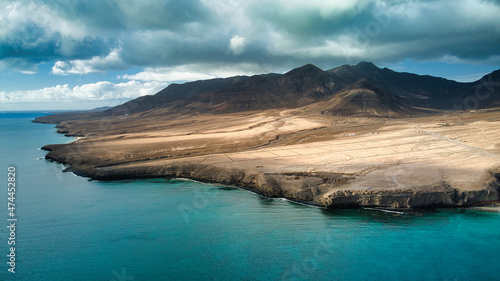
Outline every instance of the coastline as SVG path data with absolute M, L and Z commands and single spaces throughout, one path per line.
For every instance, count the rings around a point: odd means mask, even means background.
M 85 169 L 81 169 L 69 167 L 65 172 L 71 172 L 79 176 L 87 177 L 93 180 L 108 181 L 116 180 L 156 178 L 178 179 L 183 178 L 211 184 L 220 184 L 244 189 L 268 198 L 281 198 L 307 205 L 326 208 L 376 208 L 399 209 L 410 209 L 452 207 L 465 207 L 489 205 L 499 203 L 498 190 L 499 186 L 497 177 L 499 171 L 491 171 L 485 180 L 489 188 L 476 191 L 460 191 L 445 184 L 441 185 L 412 187 L 411 189 L 389 190 L 372 189 L 362 190 L 354 190 L 344 189 L 326 196 L 316 197 L 306 194 L 298 193 L 294 194 L 283 192 L 283 184 L 298 184 L 289 182 L 284 179 L 284 175 L 276 174 L 272 175 L 238 169 L 226 169 L 208 165 L 192 164 L 183 164 L 167 166 L 147 166 L 135 167 L 131 164 L 126 167 L 108 167 Z M 305 176 L 299 180 L 303 182 L 318 177 L 314 173 L 309 176 Z M 47 153 L 46 159 L 59 162 L 59 161 Z
M 125 247 L 134 241 L 145 256 L 160 252 L 171 258 L 171 249 L 164 239 L 149 239 L 152 232 L 167 236 L 169 230 L 177 235 L 179 227 L 190 232 L 182 237 L 199 242 L 190 255 L 200 258 L 200 266 L 205 264 L 203 253 L 207 251 L 202 245 L 214 245 L 218 248 L 218 243 L 212 243 L 212 237 L 219 237 L 222 243 L 229 241 L 225 235 L 220 236 L 221 224 L 228 231 L 234 230 L 234 237 L 245 244 L 238 251 L 248 249 L 248 237 L 268 237 L 270 247 L 283 236 L 291 248 L 299 244 L 312 255 L 321 246 L 314 237 L 333 237 L 329 240 L 336 245 L 346 237 L 363 237 L 370 244 L 381 245 L 380 250 L 393 249 L 395 262 L 404 250 L 418 262 L 419 258 L 412 254 L 413 249 L 404 243 L 394 242 L 396 238 L 400 241 L 410 241 L 414 246 L 419 240 L 422 255 L 426 253 L 425 246 L 435 247 L 429 241 L 429 232 L 446 250 L 455 244 L 446 236 L 455 237 L 459 225 L 465 243 L 472 237 L 479 237 L 476 249 L 479 254 L 498 224 L 498 214 L 484 214 L 465 208 L 448 208 L 404 210 L 388 210 L 403 212 L 405 214 L 391 213 L 385 210 L 345 209 L 326 209 L 322 207 L 308 207 L 287 199 L 269 199 L 265 197 L 217 184 L 195 184 L 162 180 L 130 180 L 105 182 L 89 180 L 71 173 L 61 174 L 65 166 L 43 160 L 29 162 L 30 171 L 38 172 L 25 180 L 30 180 L 27 187 L 31 190 L 29 198 L 34 203 L 41 202 L 43 198 L 54 200 L 56 209 L 68 227 L 63 229 L 50 227 L 54 220 L 43 221 L 51 235 L 44 235 L 45 241 L 37 240 L 38 217 L 50 218 L 54 211 L 42 204 L 29 204 L 30 210 L 38 210 L 38 216 L 30 216 L 30 222 L 25 221 L 26 227 L 30 227 L 33 239 L 31 244 L 50 245 L 52 238 L 63 233 L 71 239 L 65 240 L 65 245 L 76 245 L 74 251 L 65 251 L 67 258 L 71 259 L 73 252 L 80 251 L 83 244 L 93 245 L 93 239 L 81 231 L 75 231 L 75 213 L 82 227 L 99 225 L 107 248 L 102 249 L 111 255 L 116 252 L 116 242 Z M 52 125 L 41 125 L 38 139 L 24 138 L 36 144 L 29 147 L 40 147 L 46 143 L 66 143 L 71 139 L 55 133 Z M 13 149 L 8 152 L 21 159 L 15 162 L 24 163 L 24 155 L 34 155 L 44 158 L 47 152 L 24 150 L 19 154 Z M 29 125 L 26 135 L 30 136 L 39 131 L 36 124 Z M 68 267 L 58 267 L 47 273 L 49 279 L 53 272 L 64 273 Z M 95 276 L 101 276 L 99 261 L 87 265 L 97 268 Z M 294 255 L 293 264 L 301 264 L 304 255 Z M 263 243 L 255 238 L 250 248 L 257 249 Z M 188 214 L 183 217 L 179 206 L 187 206 L 195 209 L 187 209 Z M 415 229 L 419 238 L 408 234 L 407 229 Z M 308 243 L 302 243 L 304 235 L 312 235 Z M 363 249 L 357 239 L 346 239 L 358 246 Z M 42 258 L 43 254 L 34 247 L 28 247 Z M 356 263 L 356 250 L 352 249 L 351 259 Z M 470 228 L 464 228 L 462 220 L 470 221 Z M 211 227 L 213 235 L 201 235 L 206 233 L 207 227 Z M 232 251 L 221 253 L 221 257 L 234 255 Z M 439 251 L 451 257 L 455 256 L 455 252 Z M 121 260 L 108 269 L 122 267 Z M 94 254 L 91 247 L 85 247 L 89 256 Z M 181 244 L 179 251 L 182 257 L 186 251 Z M 171 245 L 180 245 L 174 237 Z M 190 224 L 184 224 L 184 217 L 189 218 Z M 151 243 L 151 247 L 144 247 L 144 241 Z M 88 276 L 88 272 L 81 270 L 82 276 Z M 208 237 L 206 241 L 200 241 L 199 237 Z M 373 242 L 373 237 L 385 239 Z M 291 264 L 289 260 L 284 260 L 283 265 Z M 276 228 L 284 228 L 278 235 Z M 451 248 L 461 252 L 461 247 Z M 371 262 L 367 257 L 363 264 Z M 436 273 L 442 272 L 437 265 Z M 338 239 L 331 235 L 339 233 Z M 456 262 L 451 258 L 450 266 Z M 282 251 L 275 256 L 282 257 Z M 135 264 L 132 257 L 129 264 Z M 202 197 L 209 201 L 200 201 Z M 481 221 L 480 228 L 475 227 Z M 262 228 L 256 231 L 256 225 Z M 470 276 L 476 276 L 476 270 Z M 394 249 L 393 245 L 401 246 Z M 171 274 L 167 268 L 166 274 Z M 145 234 L 144 227 L 148 230 Z
M 500 122 L 490 123 L 477 123 L 482 115 L 473 115 L 470 123 L 442 127 L 444 116 L 413 119 L 337 119 L 332 127 L 324 126 L 333 119 L 287 115 L 283 112 L 278 112 L 237 115 L 224 115 L 210 116 L 214 121 L 199 125 L 179 126 L 176 122 L 194 124 L 196 117 L 164 121 L 168 129 L 153 132 L 146 121 L 142 120 L 143 131 L 137 132 L 124 131 L 122 123 L 112 124 L 113 131 L 96 136 L 91 134 L 96 125 L 70 122 L 58 122 L 57 131 L 66 135 L 85 137 L 67 144 L 45 145 L 43 149 L 49 151 L 45 158 L 69 165 L 68 171 L 95 180 L 112 180 L 150 178 L 185 178 L 202 182 L 234 186 L 271 198 L 281 198 L 305 204 L 327 208 L 371 208 L 410 209 L 485 205 L 499 201 L 500 175 L 500 159 L 494 150 L 485 150 L 480 142 L 487 137 L 495 138 L 496 127 L 487 136 L 483 133 L 482 138 L 464 139 L 468 144 L 457 141 L 453 134 L 482 126 L 500 126 Z M 220 119 L 229 120 L 221 126 Z M 367 124 L 364 129 L 360 124 Z

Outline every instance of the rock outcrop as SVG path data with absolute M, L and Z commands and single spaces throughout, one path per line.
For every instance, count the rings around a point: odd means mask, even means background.
M 490 170 L 483 179 L 484 188 L 476 191 L 460 191 L 444 183 L 427 186 L 420 186 L 404 189 L 396 189 L 387 190 L 379 189 L 355 190 L 342 188 L 342 184 L 348 182 L 353 177 L 340 174 L 320 173 L 273 174 L 235 168 L 228 169 L 211 165 L 195 164 L 178 164 L 165 166 L 149 166 L 145 165 L 122 167 L 84 168 L 85 167 L 67 169 L 78 175 L 90 178 L 94 180 L 114 180 L 152 178 L 183 178 L 195 180 L 207 183 L 221 184 L 243 188 L 271 198 L 285 198 L 290 200 L 328 208 L 344 208 L 377 207 L 397 209 L 448 207 L 463 207 L 498 201 L 500 197 L 500 170 Z M 325 192 L 318 187 L 326 182 L 329 190 L 336 187 L 339 189 Z M 50 153 L 46 158 L 51 159 Z

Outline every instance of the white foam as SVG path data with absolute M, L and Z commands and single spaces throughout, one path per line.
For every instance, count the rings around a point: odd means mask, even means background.
M 361 209 L 372 210 L 379 211 L 383 212 L 399 214 L 405 214 L 405 212 L 392 210 L 377 208 L 372 208 L 364 207 Z

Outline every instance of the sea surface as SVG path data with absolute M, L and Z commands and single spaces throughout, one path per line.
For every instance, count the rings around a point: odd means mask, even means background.
M 182 180 L 153 179 L 104 182 L 94 181 L 63 172 L 65 166 L 44 160 L 46 152 L 39 149 L 45 144 L 66 143 L 73 139 L 55 133 L 54 125 L 34 124 L 31 120 L 44 114 L 40 112 L 0 113 L 1 150 L 0 207 L 0 280 L 114 280 L 337 280 L 500 280 L 500 214 L 461 209 L 445 209 L 400 213 L 361 209 L 353 210 L 326 210 L 302 205 L 279 199 L 267 199 L 240 189 Z M 15 273 L 9 272 L 9 247 L 7 172 L 12 165 L 16 170 L 15 214 L 17 219 L 15 233 Z

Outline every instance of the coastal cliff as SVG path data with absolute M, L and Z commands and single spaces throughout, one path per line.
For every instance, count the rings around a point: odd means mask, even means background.
M 151 165 L 93 168 L 83 166 L 67 169 L 78 175 L 104 181 L 115 180 L 149 178 L 166 178 L 170 179 L 183 178 L 209 183 L 228 185 L 246 189 L 270 198 L 285 198 L 290 200 L 328 208 L 343 208 L 376 207 L 398 209 L 444 207 L 461 207 L 492 203 L 499 200 L 500 188 L 500 169 L 488 171 L 481 180 L 483 186 L 480 190 L 462 191 L 451 187 L 445 182 L 427 186 L 415 186 L 404 189 L 374 189 L 356 190 L 343 188 L 342 185 L 354 179 L 354 177 L 340 174 L 326 173 L 294 173 L 282 174 L 262 173 L 257 171 L 234 168 L 223 168 L 212 165 L 196 164 L 176 164 L 163 166 Z M 49 153 L 46 158 L 51 160 L 63 162 L 59 158 Z M 326 184 L 328 189 L 320 188 Z

